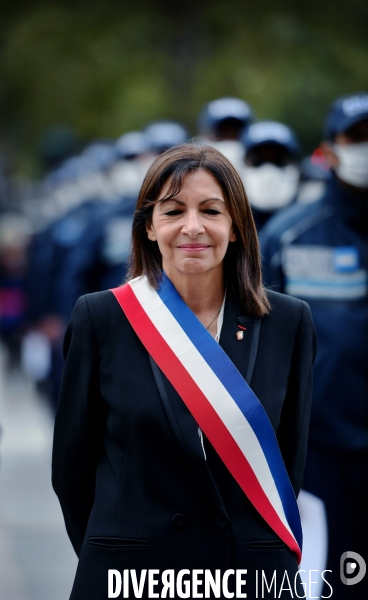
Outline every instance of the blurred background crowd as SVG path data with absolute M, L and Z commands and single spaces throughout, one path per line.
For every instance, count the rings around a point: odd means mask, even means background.
M 0 334 L 3 383 L 21 380 L 42 405 L 54 414 L 63 363 L 62 350 L 63 335 L 78 296 L 119 285 L 126 275 L 135 202 L 145 173 L 155 157 L 173 145 L 188 142 L 214 145 L 230 159 L 242 178 L 251 203 L 264 258 L 265 282 L 277 290 L 306 299 L 310 303 L 320 344 L 316 367 L 316 386 L 305 488 L 323 500 L 327 508 L 332 561 L 338 578 L 340 549 L 362 552 L 368 531 L 364 507 L 368 496 L 366 478 L 368 447 L 368 316 L 367 283 L 368 255 L 368 94 L 367 49 L 368 6 L 361 0 L 311 1 L 299 7 L 289 0 L 276 3 L 233 0 L 176 1 L 175 5 L 164 0 L 47 2 L 36 0 L 30 6 L 24 2 L 4 7 L 0 27 Z M 365 597 L 345 594 L 352 590 L 336 583 L 334 599 Z M 357 517 L 343 528 L 336 524 L 348 513 Z M 6 411 L 7 385 L 3 384 L 0 405 Z M 6 437 L 6 421 L 0 413 L 0 424 Z M 361 538 L 349 536 L 359 528 Z
M 329 168 L 320 149 L 302 160 L 300 145 L 293 130 L 285 124 L 274 121 L 255 121 L 254 111 L 247 102 L 239 98 L 225 97 L 206 103 L 199 115 L 195 139 L 180 122 L 169 120 L 159 120 L 149 123 L 140 130 L 126 132 L 116 140 L 97 139 L 84 146 L 79 153 L 75 153 L 76 138 L 70 131 L 59 127 L 48 131 L 47 163 L 53 165 L 42 180 L 30 185 L 31 191 L 15 203 L 9 194 L 4 193 L 1 207 L 0 238 L 0 274 L 1 338 L 8 351 L 8 368 L 22 368 L 36 383 L 40 391 L 47 396 L 55 409 L 63 360 L 61 349 L 64 332 L 76 301 L 80 295 L 117 286 L 124 280 L 130 247 L 131 226 L 138 192 L 148 167 L 157 155 L 174 145 L 190 141 L 197 144 L 212 144 L 225 154 L 237 168 L 249 193 L 257 225 L 260 229 L 274 213 L 293 202 L 310 203 L 318 198 L 329 176 Z

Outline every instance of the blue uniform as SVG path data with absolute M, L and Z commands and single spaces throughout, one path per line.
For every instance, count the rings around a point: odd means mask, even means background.
M 104 201 L 93 200 L 79 204 L 53 222 L 43 231 L 36 236 L 32 245 L 30 255 L 30 267 L 27 279 L 30 301 L 30 311 L 29 316 L 33 321 L 40 319 L 49 314 L 54 314 L 64 318 L 67 324 L 71 312 L 64 314 L 64 299 L 69 293 L 65 272 L 70 261 L 70 256 L 79 248 L 84 235 L 90 224 L 95 217 L 101 218 L 109 209 Z
M 309 303 L 317 332 L 318 351 L 314 369 L 314 388 L 309 447 L 304 487 L 325 501 L 329 530 L 329 552 L 328 567 L 333 570 L 331 581 L 334 588 L 334 598 L 364 597 L 363 586 L 367 586 L 365 580 L 353 587 L 341 585 L 339 574 L 339 560 L 342 553 L 350 549 L 366 557 L 368 487 L 366 474 L 368 462 L 368 258 L 368 201 L 341 184 L 336 178 L 332 176 L 321 199 L 309 205 L 293 205 L 272 218 L 259 234 L 264 262 L 264 281 L 273 289 L 304 299 Z
M 71 315 L 71 308 L 67 309 L 75 300 L 68 276 L 71 259 L 79 248 L 91 221 L 96 217 L 102 217 L 108 210 L 106 203 L 98 200 L 92 200 L 81 203 L 53 222 L 44 230 L 35 236 L 30 251 L 30 265 L 26 279 L 26 288 L 29 300 L 27 317 L 32 323 L 41 323 L 46 318 L 50 317 L 58 319 L 61 327 L 66 324 Z M 48 378 L 39 385 L 50 399 L 54 408 L 56 407 L 63 364 L 62 349 L 62 335 L 59 340 L 52 340 L 52 348 L 51 371 Z
M 79 296 L 117 286 L 122 283 L 127 271 L 127 260 L 130 252 L 131 230 L 136 198 L 123 197 L 116 205 L 105 205 L 104 212 L 96 212 L 85 229 L 77 245 L 73 246 L 72 250 L 66 258 L 63 267 L 59 273 L 60 290 L 65 289 L 64 293 L 59 293 L 60 303 L 60 313 L 66 319 L 70 319 L 73 308 Z

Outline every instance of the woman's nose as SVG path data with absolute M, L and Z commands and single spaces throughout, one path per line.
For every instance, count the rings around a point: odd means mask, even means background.
M 204 233 L 204 227 L 201 219 L 201 215 L 195 211 L 188 211 L 185 215 L 185 220 L 182 228 L 182 232 L 192 237 L 196 237 L 200 233 Z

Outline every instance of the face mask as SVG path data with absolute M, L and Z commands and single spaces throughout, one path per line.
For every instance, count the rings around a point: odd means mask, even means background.
M 290 204 L 294 199 L 297 193 L 299 182 L 299 169 L 294 165 L 289 165 L 285 167 L 278 167 L 270 163 L 265 163 L 258 167 L 252 167 L 246 166 L 244 170 L 243 182 L 251 204 L 254 208 L 264 212 L 274 211 Z
M 339 164 L 335 169 L 336 173 L 340 179 L 344 182 L 357 187 L 364 188 L 368 188 L 368 142 L 344 145 L 334 144 L 333 149 L 339 160 Z
M 242 143 L 238 141 L 224 140 L 217 141 L 211 142 L 211 145 L 222 153 L 232 164 L 237 171 L 240 172 L 244 163 L 244 157 L 245 151 L 244 147 Z

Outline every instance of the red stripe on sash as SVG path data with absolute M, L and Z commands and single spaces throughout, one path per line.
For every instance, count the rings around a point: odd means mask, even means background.
M 250 501 L 265 520 L 285 544 L 297 555 L 299 564 L 301 558 L 301 553 L 298 544 L 282 522 L 259 483 L 249 463 L 226 427 L 205 396 L 149 318 L 139 302 L 130 286 L 126 285 L 111 290 L 140 340 L 176 390 L 228 469 Z

